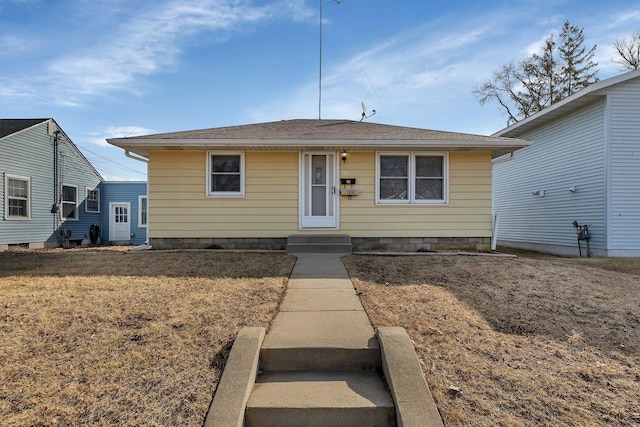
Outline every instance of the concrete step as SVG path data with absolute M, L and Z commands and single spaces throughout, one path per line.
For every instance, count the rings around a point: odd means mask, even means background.
M 295 426 L 316 427 L 349 427 L 353 426 L 388 427 L 396 425 L 394 403 L 382 377 L 374 370 L 354 371 L 305 371 L 283 372 L 263 372 L 257 379 L 247 403 L 245 415 L 245 426 L 250 427 L 276 426 L 283 427 Z
M 348 369 L 370 369 L 380 366 L 380 346 L 365 311 L 315 311 L 311 312 L 281 311 L 276 317 L 270 331 L 265 338 L 260 353 L 261 369 L 271 371 L 289 370 Z
M 352 253 L 351 237 L 346 234 L 294 234 L 289 236 L 288 235 L 287 248 L 288 253 Z

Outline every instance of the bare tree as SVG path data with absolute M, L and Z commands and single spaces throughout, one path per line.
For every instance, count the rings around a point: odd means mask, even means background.
M 631 36 L 631 38 L 628 42 L 626 38 L 618 38 L 613 42 L 613 46 L 619 57 L 614 58 L 613 61 L 621 66 L 622 70 L 629 71 L 640 69 L 640 29 Z
M 494 71 L 492 78 L 484 82 L 481 86 L 474 88 L 473 92 L 482 106 L 491 101 L 497 102 L 505 112 L 508 118 L 507 123 L 512 124 L 518 121 L 518 117 L 528 108 L 529 103 L 526 98 L 521 96 L 521 92 L 518 88 L 522 85 L 523 75 L 518 66 L 512 62 L 502 66 L 499 70 Z

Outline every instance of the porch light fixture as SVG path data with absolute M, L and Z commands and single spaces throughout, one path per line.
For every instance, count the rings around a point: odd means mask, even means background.
M 347 152 L 345 151 L 343 151 L 341 155 L 341 160 L 342 158 L 343 163 L 346 163 L 347 157 Z

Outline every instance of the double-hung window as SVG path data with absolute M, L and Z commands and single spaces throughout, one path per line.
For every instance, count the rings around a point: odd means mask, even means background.
M 68 220 L 78 220 L 78 211 L 77 207 L 78 203 L 78 187 L 74 185 L 66 185 L 66 184 L 62 186 L 62 210 L 61 214 L 63 219 Z
M 376 199 L 378 204 L 446 204 L 448 200 L 447 182 L 448 164 L 448 158 L 446 154 L 400 153 L 377 153 L 377 178 Z
M 100 213 L 99 196 L 99 189 L 87 189 L 86 191 L 85 208 L 85 212 L 90 213 Z
M 30 220 L 31 198 L 30 178 L 6 174 L 5 177 L 5 219 L 10 220 Z
M 243 153 L 214 152 L 208 152 L 207 173 L 208 174 L 207 195 L 213 197 L 244 197 L 244 157 Z
M 138 198 L 139 203 L 138 206 L 138 227 L 147 227 L 148 221 L 148 199 L 146 195 L 140 195 Z

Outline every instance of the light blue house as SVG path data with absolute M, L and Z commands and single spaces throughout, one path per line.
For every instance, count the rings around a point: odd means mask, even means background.
M 100 183 L 104 180 L 53 119 L 0 119 L 0 171 L 2 178 L 0 183 L 2 220 L 0 224 L 0 250 L 16 245 L 34 248 L 57 246 L 76 243 L 89 238 L 92 224 L 99 224 L 101 219 Z
M 145 243 L 147 232 L 147 183 L 142 181 L 103 181 L 101 188 L 103 209 L 101 232 L 103 243 L 114 244 L 132 244 L 139 245 Z
M 582 256 L 586 256 L 586 243 L 593 256 L 640 257 L 640 69 L 595 84 L 534 115 L 498 132 L 493 136 L 514 137 L 530 141 L 531 145 L 515 152 L 512 158 L 504 156 L 493 161 L 493 213 L 499 216 L 497 238 L 500 245 L 570 256 L 579 255 L 577 235 L 574 220 L 579 226 L 588 225 L 590 240 L 581 240 Z
M 2 217 L 0 224 L 0 251 L 15 247 L 41 248 L 45 247 L 72 246 L 93 242 L 102 244 L 117 243 L 133 244 L 145 242 L 147 229 L 139 226 L 141 212 L 146 223 L 146 199 L 141 200 L 146 193 L 146 183 L 134 183 L 124 186 L 119 183 L 105 185 L 102 177 L 53 119 L 0 119 L 0 210 Z M 119 229 L 112 240 L 110 233 Z M 110 227 L 112 221 L 115 227 Z

